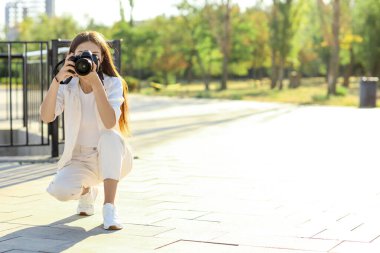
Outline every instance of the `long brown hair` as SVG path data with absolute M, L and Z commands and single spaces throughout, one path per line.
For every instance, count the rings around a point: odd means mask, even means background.
M 128 90 L 128 86 L 125 80 L 121 77 L 116 68 L 113 61 L 111 54 L 111 50 L 109 45 L 106 41 L 104 37 L 101 33 L 94 31 L 86 31 L 80 33 L 75 37 L 71 43 L 69 51 L 74 53 L 77 47 L 81 44 L 88 41 L 92 42 L 101 48 L 102 62 L 100 66 L 102 70 L 106 75 L 114 77 L 118 77 L 122 80 L 123 92 L 124 101 L 120 108 L 121 110 L 121 115 L 118 123 L 120 128 L 121 133 L 126 137 L 132 136 L 129 125 L 129 111 L 127 99 Z

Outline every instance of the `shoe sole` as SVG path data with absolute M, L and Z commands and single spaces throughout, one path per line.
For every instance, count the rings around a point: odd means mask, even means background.
M 119 227 L 114 225 L 110 226 L 108 228 L 104 227 L 104 229 L 109 230 L 119 230 L 123 229 L 123 227 Z
M 89 214 L 85 212 L 81 212 L 77 214 L 80 216 L 90 216 L 94 214 Z

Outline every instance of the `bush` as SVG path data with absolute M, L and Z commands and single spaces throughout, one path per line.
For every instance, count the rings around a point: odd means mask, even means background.
M 344 87 L 340 86 L 338 86 L 336 90 L 336 95 L 339 96 L 346 96 L 348 91 L 348 89 Z
M 165 86 L 161 84 L 152 82 L 151 81 L 150 85 L 153 89 L 154 88 L 155 91 L 159 91 L 163 89 Z
M 163 84 L 164 82 L 163 78 L 160 76 L 152 76 L 148 78 L 147 81 L 155 83 L 158 83 Z
M 124 77 L 124 78 L 127 83 L 129 91 L 134 91 L 139 90 L 140 86 L 139 88 L 140 80 L 131 76 L 128 76 Z

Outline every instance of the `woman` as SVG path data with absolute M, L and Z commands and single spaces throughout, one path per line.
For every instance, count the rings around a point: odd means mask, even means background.
M 84 32 L 77 35 L 73 40 L 63 66 L 53 79 L 46 95 L 40 107 L 40 116 L 42 121 L 46 123 L 54 121 L 64 110 L 65 138 L 65 144 L 63 153 L 58 163 L 58 169 L 54 178 L 47 188 L 47 192 L 61 201 L 79 200 L 77 211 L 78 215 L 94 215 L 94 204 L 97 194 L 97 184 L 104 182 L 103 225 L 104 229 L 111 230 L 117 230 L 123 228 L 114 203 L 117 189 L 117 183 L 131 171 L 133 158 L 131 148 L 125 138 L 130 136 L 128 120 L 127 85 L 118 73 L 114 65 L 108 45 L 102 35 L 96 32 Z M 76 73 L 72 56 L 77 56 L 87 49 L 98 57 L 98 67 L 94 62 L 91 71 L 88 75 L 80 75 Z M 67 85 L 60 83 L 67 79 L 72 78 Z

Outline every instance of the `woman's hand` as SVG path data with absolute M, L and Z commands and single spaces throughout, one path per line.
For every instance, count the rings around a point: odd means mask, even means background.
M 59 83 L 60 82 L 70 77 L 76 77 L 77 75 L 75 71 L 75 63 L 68 58 L 74 55 L 74 53 L 70 53 L 66 56 L 64 65 L 60 70 L 56 76 L 56 80 L 57 78 Z
M 97 71 L 97 66 L 93 61 L 92 65 L 92 69 L 90 73 L 84 76 L 79 76 L 80 80 L 84 81 L 85 83 L 90 85 L 92 88 L 93 89 L 97 89 L 97 88 L 102 86 L 101 80 L 100 79 L 98 75 L 96 69 Z

